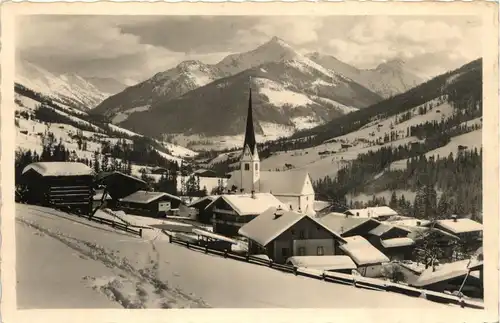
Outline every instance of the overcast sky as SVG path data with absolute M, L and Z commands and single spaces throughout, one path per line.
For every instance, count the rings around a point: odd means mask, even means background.
M 198 59 L 205 63 L 215 63 L 230 53 L 250 50 L 267 41 L 273 36 L 278 36 L 300 52 L 317 51 L 332 55 L 345 62 L 360 68 L 371 68 L 386 60 L 400 57 L 413 69 L 424 75 L 434 75 L 457 67 L 481 56 L 480 31 L 480 21 L 468 16 L 404 17 L 368 16 L 266 16 L 117 16 L 47 16 L 39 15 L 21 17 L 16 28 L 18 53 L 24 58 L 54 73 L 77 73 L 84 76 L 110 77 L 120 79 L 129 83 L 149 78 L 156 73 L 172 67 L 187 59 Z

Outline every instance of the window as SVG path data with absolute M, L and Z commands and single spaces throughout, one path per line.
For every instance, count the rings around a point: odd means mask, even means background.
M 245 166 L 245 171 L 248 171 L 250 169 L 250 165 L 247 163 L 246 162 L 244 168 Z
M 317 249 L 317 254 L 318 256 L 322 256 L 324 255 L 324 251 L 323 246 L 318 246 Z
M 255 167 L 256 172 L 258 169 L 258 164 L 256 162 Z
M 283 257 L 287 257 L 288 255 L 288 248 L 282 248 L 282 255 Z
M 305 247 L 299 247 L 298 250 L 298 255 L 301 256 L 305 256 Z
M 301 230 L 299 233 L 299 237 L 300 239 L 304 239 L 305 238 L 305 234 L 304 230 Z

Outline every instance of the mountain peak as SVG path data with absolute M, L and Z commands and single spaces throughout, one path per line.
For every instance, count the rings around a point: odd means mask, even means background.
M 379 70 L 385 70 L 390 69 L 395 70 L 399 70 L 403 69 L 404 65 L 405 65 L 405 61 L 399 58 L 395 58 L 384 62 L 378 65 L 376 69 Z

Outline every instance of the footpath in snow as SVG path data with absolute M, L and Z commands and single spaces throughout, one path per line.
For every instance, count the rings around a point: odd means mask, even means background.
M 448 306 L 421 299 L 393 293 L 359 289 L 280 272 L 269 268 L 195 251 L 169 242 L 167 237 L 158 230 L 144 230 L 143 238 L 114 230 L 109 227 L 51 209 L 30 205 L 16 204 L 16 232 L 17 254 L 17 287 L 18 307 L 23 308 L 199 308 L 207 307 L 224 308 L 416 308 L 440 309 Z

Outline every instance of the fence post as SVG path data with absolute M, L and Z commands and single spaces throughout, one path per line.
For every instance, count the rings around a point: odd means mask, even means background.
M 322 274 L 322 280 L 326 280 L 326 276 L 324 271 Z
M 461 308 L 465 308 L 465 302 L 463 298 L 461 296 L 459 303 L 460 301 L 460 306 Z
M 246 257 L 246 261 L 249 262 L 249 255 L 247 252 Z
M 269 266 L 271 269 L 273 265 L 273 261 L 271 258 L 269 262 Z
M 224 258 L 228 258 L 227 257 L 228 250 L 226 249 L 224 249 Z
M 189 250 L 190 246 L 190 243 L 188 242 L 186 242 L 186 246 Z
M 295 265 L 293 268 L 293 272 L 296 277 L 298 273 L 297 267 Z
M 167 234 L 169 241 L 169 243 L 172 243 L 172 236 L 168 234 Z
M 142 239 L 142 228 L 140 228 L 139 231 L 139 235 Z
M 208 251 L 208 247 L 209 246 L 205 245 L 205 252 L 207 255 Z

